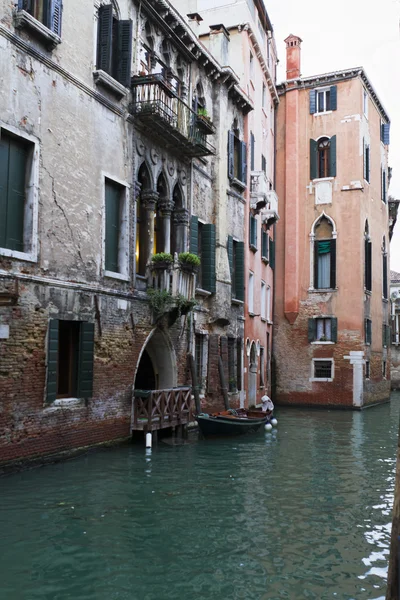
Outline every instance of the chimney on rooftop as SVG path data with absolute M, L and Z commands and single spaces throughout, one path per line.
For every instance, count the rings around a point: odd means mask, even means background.
M 298 78 L 301 76 L 300 69 L 300 56 L 302 38 L 291 34 L 285 39 L 286 47 L 286 79 L 289 80 Z

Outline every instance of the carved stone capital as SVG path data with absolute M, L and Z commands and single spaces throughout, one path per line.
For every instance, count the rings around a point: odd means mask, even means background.
M 189 213 L 187 209 L 183 208 L 179 209 L 176 209 L 174 212 L 173 219 L 175 224 L 179 225 L 184 224 L 184 225 L 188 225 L 189 221 Z
M 174 208 L 174 202 L 168 198 L 159 198 L 157 205 L 159 210 L 164 218 L 170 216 Z
M 142 192 L 141 191 L 140 200 L 146 210 L 150 210 L 154 211 L 158 200 L 158 193 L 151 190 L 146 190 Z

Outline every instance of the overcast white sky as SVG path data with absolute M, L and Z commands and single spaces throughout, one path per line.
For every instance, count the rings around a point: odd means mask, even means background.
M 264 0 L 271 21 L 273 25 L 278 48 L 279 66 L 278 81 L 285 79 L 286 54 L 283 40 L 291 33 L 299 36 L 303 39 L 301 57 L 301 73 L 305 76 L 360 66 L 364 67 L 369 78 L 391 119 L 391 141 L 389 155 L 389 165 L 394 169 L 389 194 L 400 200 L 400 31 L 399 27 L 400 11 L 400 0 L 337 0 L 329 5 L 322 3 L 317 4 L 314 0 Z M 400 214 L 391 243 L 391 269 L 400 272 Z

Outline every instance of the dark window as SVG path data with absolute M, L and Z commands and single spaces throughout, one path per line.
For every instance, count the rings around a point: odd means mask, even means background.
M 31 144 L 27 144 L 19 138 L 7 135 L 2 130 L 0 141 L 0 247 L 22 252 L 24 251 L 24 230 L 26 195 L 27 171 L 28 167 Z
M 131 70 L 132 44 L 132 20 L 118 21 L 113 15 L 113 6 L 110 4 L 100 6 L 98 13 L 98 34 L 97 57 L 97 68 L 103 70 L 126 87 L 130 84 Z
M 390 332 L 390 326 L 387 324 L 383 324 L 382 327 L 382 346 L 385 347 L 389 347 L 391 339 Z
M 255 138 L 253 133 L 251 131 L 250 136 L 250 147 L 251 171 L 254 171 L 255 167 Z
M 47 402 L 52 402 L 57 398 L 67 398 L 72 397 L 87 398 L 92 396 L 93 376 L 94 330 L 93 323 L 58 320 L 49 321 L 48 341 L 47 372 Z
M 386 361 L 382 361 L 382 376 L 385 380 L 386 378 Z
M 124 188 L 110 180 L 106 180 L 105 185 L 105 269 L 109 271 L 117 273 L 121 271 L 121 262 L 120 258 L 121 250 L 121 228 L 123 204 L 123 196 Z
M 266 262 L 268 261 L 269 257 L 269 237 L 267 232 L 262 228 L 261 230 L 262 246 L 262 259 Z
M 337 86 L 330 86 L 329 88 L 321 89 L 316 89 L 310 90 L 309 100 L 310 108 L 310 114 L 319 113 L 337 109 Z
M 365 329 L 365 343 L 367 344 L 371 344 L 372 342 L 372 323 L 371 319 L 367 318 L 366 318 L 364 323 Z
M 365 364 L 365 377 L 366 379 L 370 379 L 370 361 L 366 361 Z
M 250 229 L 250 234 L 249 239 L 250 243 L 250 247 L 253 251 L 257 251 L 257 222 L 256 217 L 250 214 L 250 219 L 249 223 Z
M 236 391 L 237 381 L 235 366 L 235 338 L 228 338 L 228 363 L 229 385 L 229 391 L 232 392 Z
M 264 387 L 265 381 L 264 376 L 265 378 L 265 364 L 264 347 L 260 347 L 260 387 Z
M 18 0 L 18 10 L 25 10 L 32 16 L 60 37 L 61 33 L 62 1 L 63 0 Z
M 195 358 L 196 370 L 198 385 L 201 389 L 202 386 L 203 368 L 203 342 L 204 336 L 201 334 L 196 334 L 195 339 Z
M 266 159 L 266 158 L 263 154 L 261 157 L 261 164 L 262 172 L 263 170 L 265 174 L 266 172 L 267 166 Z
M 381 168 L 381 197 L 383 202 L 386 203 L 387 198 L 386 197 L 386 173 L 385 169 Z
M 372 291 L 372 243 L 367 237 L 365 240 L 365 258 L 364 256 L 365 264 L 365 268 L 364 283 L 366 291 Z
M 199 223 L 198 218 L 193 216 L 191 221 L 190 244 L 190 251 L 200 257 L 200 264 L 197 277 L 197 286 L 212 293 L 216 292 L 216 268 L 215 264 L 216 256 L 216 249 L 215 224 L 205 224 Z
M 318 177 L 320 178 L 329 177 L 329 163 L 330 141 L 326 137 L 318 142 Z
M 247 147 L 246 143 L 241 141 L 238 136 L 239 135 L 237 130 L 234 131 L 228 131 L 228 177 L 231 179 L 236 179 L 246 185 L 247 179 Z
M 327 341 L 337 342 L 337 318 L 333 317 L 319 317 L 317 318 L 310 318 L 308 322 L 308 338 L 309 342 L 318 341 L 322 342 Z
M 388 299 L 388 283 L 387 254 L 384 252 L 382 256 L 382 272 L 383 270 L 382 277 L 382 294 L 384 299 Z
M 319 240 L 315 242 L 314 269 L 314 288 L 319 289 L 334 289 L 336 286 L 336 241 L 334 238 L 329 240 Z
M 314 379 L 332 379 L 332 362 L 329 360 L 314 360 Z
M 244 242 L 240 242 L 233 240 L 231 236 L 228 236 L 228 256 L 231 278 L 231 290 L 232 298 L 239 300 L 244 301 Z
M 368 182 L 370 182 L 370 147 L 368 144 L 364 144 L 364 179 Z
M 310 178 L 313 179 L 329 177 L 336 177 L 336 136 L 332 136 L 330 139 L 325 137 L 317 141 L 310 139 Z
M 330 90 L 328 89 L 329 90 L 317 91 L 317 112 L 322 112 L 329 111 L 330 109 Z

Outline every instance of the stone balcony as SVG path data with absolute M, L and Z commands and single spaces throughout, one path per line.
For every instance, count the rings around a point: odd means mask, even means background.
M 271 189 L 271 185 L 264 171 L 252 171 L 251 174 L 250 199 L 250 207 L 256 211 L 260 211 L 262 222 L 269 226 L 279 220 L 278 205 L 278 197 L 275 190 Z

